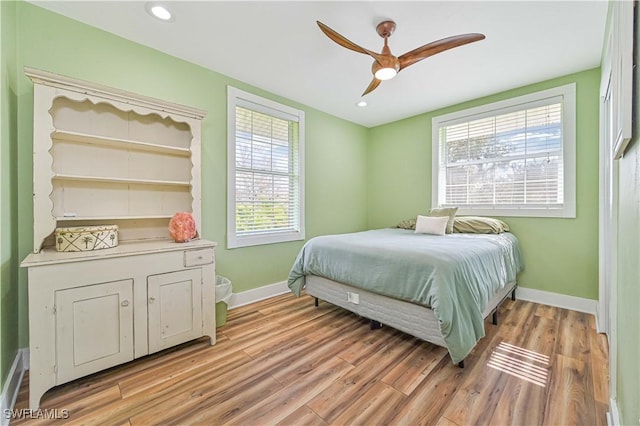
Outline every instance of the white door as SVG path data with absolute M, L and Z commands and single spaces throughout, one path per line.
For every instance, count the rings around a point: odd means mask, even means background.
M 202 333 L 202 310 L 201 297 L 202 275 L 201 269 L 192 269 L 177 272 L 148 276 L 148 310 L 149 352 L 151 353 L 200 337 Z
M 56 385 L 132 360 L 134 356 L 133 345 L 133 280 L 129 279 L 62 290 L 55 292 L 56 331 Z
M 598 330 L 607 334 L 609 346 L 609 382 L 610 396 L 613 400 L 616 395 L 617 360 L 617 286 L 617 245 L 618 225 L 617 221 L 618 187 L 618 165 L 614 158 L 612 148 L 616 137 L 614 109 L 612 95 L 614 82 L 610 68 L 604 67 L 601 85 L 600 126 L 601 130 L 600 145 L 600 167 L 599 250 L 599 293 L 598 316 Z

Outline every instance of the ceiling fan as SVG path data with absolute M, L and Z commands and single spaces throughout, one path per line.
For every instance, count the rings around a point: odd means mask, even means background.
M 474 33 L 462 34 L 449 37 L 429 43 L 408 52 L 398 57 L 392 55 L 388 45 L 388 39 L 394 32 L 396 25 L 394 21 L 387 20 L 379 23 L 376 28 L 377 33 L 384 38 L 384 45 L 380 54 L 357 45 L 319 21 L 316 21 L 321 30 L 332 40 L 341 46 L 354 51 L 368 55 L 374 58 L 372 69 L 374 75 L 373 79 L 362 95 L 366 95 L 378 87 L 382 80 L 392 79 L 397 73 L 413 64 L 438 53 L 473 42 L 481 40 L 485 38 L 484 34 Z

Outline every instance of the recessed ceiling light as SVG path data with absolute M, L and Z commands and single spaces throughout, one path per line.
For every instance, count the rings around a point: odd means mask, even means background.
M 367 102 L 363 100 L 361 100 L 355 104 L 357 105 L 355 106 L 361 107 L 365 107 L 367 106 Z
M 156 3 L 146 3 L 146 9 L 150 14 L 156 18 L 166 22 L 169 21 L 173 21 L 173 16 L 169 10 L 164 6 L 160 4 Z

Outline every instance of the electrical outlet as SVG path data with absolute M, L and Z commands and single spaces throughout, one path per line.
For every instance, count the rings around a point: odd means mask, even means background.
M 359 293 L 347 292 L 347 301 L 354 304 L 359 304 Z

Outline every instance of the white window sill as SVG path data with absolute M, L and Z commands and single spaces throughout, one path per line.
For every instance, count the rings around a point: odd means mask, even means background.
M 575 209 L 567 208 L 548 209 L 546 208 L 506 208 L 502 209 L 484 208 L 479 208 L 459 207 L 456 216 L 476 216 L 509 217 L 518 217 L 561 218 L 576 218 Z
M 296 241 L 300 241 L 305 239 L 304 231 L 294 232 L 273 233 L 261 235 L 242 236 L 230 235 L 228 236 L 227 247 L 228 249 L 262 245 Z

